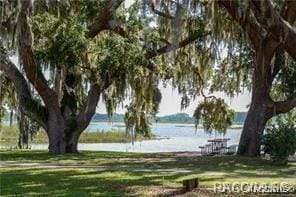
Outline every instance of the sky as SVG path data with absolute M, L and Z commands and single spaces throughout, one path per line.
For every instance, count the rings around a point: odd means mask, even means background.
M 156 114 L 160 116 L 167 115 L 178 113 L 188 113 L 189 115 L 193 115 L 193 113 L 198 104 L 198 102 L 203 100 L 203 97 L 198 97 L 196 100 L 192 101 L 189 107 L 182 111 L 181 110 L 181 95 L 178 94 L 177 90 L 173 91 L 172 86 L 169 85 L 165 88 L 161 86 L 160 85 L 160 89 L 162 94 L 162 100 L 159 107 L 159 112 L 160 113 Z M 233 98 L 228 97 L 223 93 L 218 93 L 212 94 L 217 97 L 222 98 L 227 102 L 230 107 L 236 111 L 244 111 L 244 112 L 248 110 L 247 105 L 250 104 L 251 100 L 251 96 L 250 92 L 246 92 L 243 94 L 241 94 Z M 106 113 L 106 109 L 104 103 L 100 101 L 97 108 L 97 113 Z M 117 113 L 123 113 L 125 112 L 125 108 L 119 107 L 116 112 Z M 129 101 L 126 101 L 123 106 L 127 105 Z

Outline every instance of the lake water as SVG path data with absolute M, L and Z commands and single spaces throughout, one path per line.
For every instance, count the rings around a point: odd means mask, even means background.
M 193 124 L 172 124 L 158 123 L 152 125 L 152 132 L 157 138 L 152 140 L 130 143 L 80 143 L 78 146 L 79 150 L 94 150 L 113 151 L 136 152 L 174 152 L 195 151 L 199 151 L 198 147 L 207 143 L 207 140 L 215 138 L 230 138 L 228 145 L 238 144 L 240 135 L 241 133 L 241 129 L 229 129 L 225 136 L 217 134 L 213 134 L 211 135 L 206 133 L 201 129 L 196 130 Z M 124 123 L 93 123 L 88 126 L 87 132 L 102 130 L 107 131 L 113 128 L 117 128 L 124 129 Z M 45 144 L 40 144 L 36 145 L 32 145 L 32 149 L 47 149 L 48 146 Z

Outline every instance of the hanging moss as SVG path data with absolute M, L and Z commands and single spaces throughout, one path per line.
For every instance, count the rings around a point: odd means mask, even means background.
M 220 133 L 225 133 L 228 127 L 232 125 L 232 122 L 234 118 L 234 114 L 235 114 L 234 110 L 230 109 L 223 99 L 211 98 L 212 99 L 207 99 L 202 102 L 200 102 L 198 106 L 195 110 L 193 115 L 196 120 L 196 129 L 201 119 L 203 121 L 202 123 L 204 128 L 206 132 L 210 132 L 214 131 Z
M 29 99 L 23 98 L 19 98 L 23 100 L 23 102 L 26 106 L 26 108 L 31 109 L 31 111 L 35 112 L 36 114 L 46 122 L 48 115 L 48 113 L 46 109 L 42 107 L 41 106 L 40 101 Z
M 26 149 L 30 148 L 30 143 L 33 139 L 36 134 L 40 129 L 40 127 L 37 123 L 33 121 L 28 117 L 20 110 L 19 110 L 17 114 L 18 125 L 19 129 L 19 135 L 18 142 L 17 144 L 19 149 Z

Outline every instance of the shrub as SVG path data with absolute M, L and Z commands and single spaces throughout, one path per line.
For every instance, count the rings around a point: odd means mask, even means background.
M 288 160 L 289 155 L 291 155 L 295 154 L 296 148 L 296 127 L 293 123 L 289 123 L 279 122 L 277 126 L 274 125 L 266 130 L 266 134 L 263 137 L 263 150 L 265 154 L 269 154 L 275 164 L 284 165 L 286 165 Z

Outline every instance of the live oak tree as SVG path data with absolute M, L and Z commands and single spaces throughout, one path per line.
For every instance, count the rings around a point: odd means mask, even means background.
M 153 93 L 157 94 L 157 81 L 145 66 L 149 65 L 142 48 L 136 31 L 142 24 L 137 22 L 135 15 L 123 16 L 120 12 L 125 13 L 121 1 L 39 1 L 26 0 L 22 1 L 1 1 L 1 35 L 2 47 L 0 59 L 0 69 L 6 78 L 12 82 L 18 97 L 19 106 L 22 112 L 36 122 L 46 131 L 49 141 L 49 152 L 53 154 L 73 153 L 77 152 L 77 145 L 79 137 L 88 125 L 96 109 L 100 96 L 104 98 L 110 116 L 119 103 L 129 95 L 132 103 L 136 103 L 133 107 L 134 111 L 145 114 L 145 118 L 137 119 L 131 124 L 140 125 L 135 128 L 148 135 L 147 116 L 155 110 L 155 97 Z M 9 59 L 11 55 L 19 56 L 20 66 L 16 65 Z M 126 31 L 122 28 L 120 22 L 129 20 L 130 24 L 126 24 Z M 134 101 L 139 97 L 143 97 L 141 103 Z M 128 32 L 132 36 L 127 37 Z
M 278 114 L 286 113 L 295 108 L 296 104 L 296 88 L 295 84 L 296 70 L 296 65 L 295 61 L 296 55 L 296 50 L 295 46 L 296 38 L 295 22 L 296 18 L 296 1 L 273 1 L 269 0 L 255 1 L 224 1 L 222 0 L 217 3 L 228 12 L 232 20 L 238 23 L 241 27 L 243 32 L 248 36 L 248 40 L 254 52 L 252 70 L 252 98 L 249 111 L 246 119 L 240 140 L 238 154 L 245 155 L 256 156 L 260 155 L 260 149 L 263 132 L 267 121 Z M 282 96 L 278 97 L 273 96 L 274 91 L 280 92 Z
M 140 2 L 129 8 L 123 7 L 123 0 L 89 1 L 35 1 L 31 0 L 13 1 L 0 1 L 1 15 L 1 43 L 0 66 L 1 76 L 13 83 L 15 91 L 18 97 L 18 104 L 21 111 L 28 117 L 40 125 L 48 135 L 49 143 L 49 152 L 53 154 L 76 153 L 79 137 L 89 124 L 95 112 L 100 97 L 104 99 L 110 117 L 119 104 L 127 97 L 131 102 L 127 109 L 126 122 L 128 131 L 149 135 L 149 119 L 156 113 L 161 97 L 158 87 L 159 73 L 154 71 L 156 66 L 152 58 L 185 46 L 194 40 L 187 42 L 182 41 L 179 47 L 173 47 L 167 43 L 158 49 L 154 44 L 153 31 L 149 32 L 151 16 L 146 16 L 146 12 L 151 14 L 150 8 L 146 11 Z M 12 56 L 19 56 L 19 66 L 10 60 Z M 2 85 L 1 90 L 9 88 Z
M 267 121 L 276 115 L 286 113 L 294 109 L 296 105 L 296 95 L 295 80 L 296 76 L 295 57 L 296 50 L 295 46 L 296 34 L 295 26 L 296 12 L 296 1 L 247 0 L 243 1 L 229 0 L 213 0 L 211 1 L 154 1 L 159 8 L 154 11 L 166 19 L 162 24 L 171 23 L 175 24 L 174 29 L 164 26 L 164 32 L 174 32 L 177 36 L 182 35 L 184 28 L 187 33 L 191 30 L 202 30 L 202 34 L 198 34 L 198 40 L 195 44 L 178 50 L 173 58 L 168 56 L 164 58 L 164 63 L 174 65 L 172 77 L 178 87 L 180 93 L 184 95 L 182 104 L 186 107 L 193 96 L 204 95 L 205 101 L 199 104 L 194 114 L 197 119 L 204 117 L 204 125 L 207 130 L 218 129 L 223 132 L 231 122 L 229 118 L 232 114 L 224 103 L 212 96 L 207 96 L 203 94 L 203 89 L 208 89 L 210 93 L 221 90 L 231 97 L 245 89 L 252 91 L 252 99 L 239 143 L 238 154 L 243 155 L 256 156 L 260 155 L 261 138 Z M 170 12 L 175 9 L 175 15 Z

